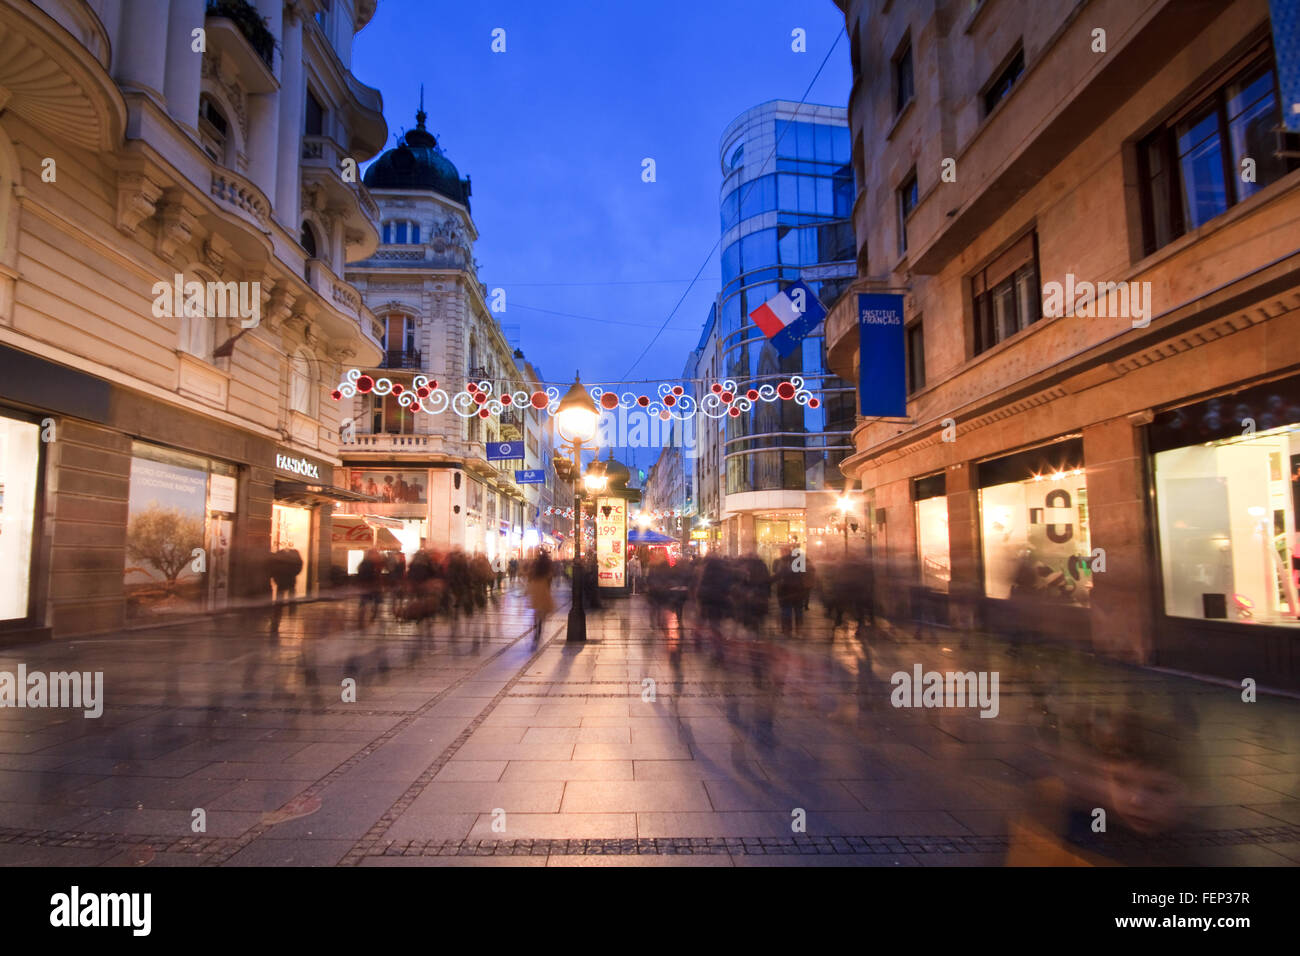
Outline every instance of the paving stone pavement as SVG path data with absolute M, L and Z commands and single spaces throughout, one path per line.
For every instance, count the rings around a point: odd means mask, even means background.
M 87 720 L 79 710 L 0 709 L 0 864 L 141 866 L 188 865 L 997 865 L 1010 861 L 1044 808 L 1044 783 L 1101 773 L 1070 750 L 1071 729 L 1083 715 L 1136 713 L 1179 783 L 1166 797 L 1177 823 L 1151 830 L 1120 826 L 1071 838 L 1095 863 L 1300 864 L 1300 701 L 1266 694 L 1247 705 L 1234 688 L 1126 666 L 1061 648 L 1015 644 L 993 636 L 881 623 L 872 630 L 834 629 L 814 608 L 799 636 L 707 629 L 691 614 L 657 620 L 640 597 L 613 601 L 590 613 L 586 645 L 565 644 L 563 607 L 534 643 L 531 613 L 518 592 L 504 594 L 471 620 L 437 622 L 429 632 L 385 615 L 360 632 L 353 602 L 321 601 L 299 605 L 274 644 L 256 613 L 3 650 L 0 671 L 103 671 L 103 717 Z M 970 708 L 895 708 L 891 676 L 919 664 L 926 670 L 999 672 L 999 714 L 988 720 Z M 355 702 L 345 702 L 343 682 L 356 680 Z

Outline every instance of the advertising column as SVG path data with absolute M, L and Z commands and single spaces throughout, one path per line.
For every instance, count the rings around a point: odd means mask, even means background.
M 596 504 L 596 557 L 598 569 L 598 585 L 604 588 L 624 588 L 626 584 L 626 553 L 627 519 L 626 502 L 621 498 L 599 497 Z

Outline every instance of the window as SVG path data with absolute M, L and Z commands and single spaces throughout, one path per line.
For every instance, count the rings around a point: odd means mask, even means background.
M 895 115 L 900 114 L 903 110 L 912 100 L 914 96 L 914 83 L 912 49 L 909 35 L 905 40 L 900 51 L 895 57 L 893 62 L 894 84 L 894 109 Z
M 417 222 L 406 220 L 394 220 L 382 224 L 382 243 L 387 244 L 418 244 L 420 240 L 420 227 Z
M 918 187 L 916 174 L 914 169 L 898 191 L 898 250 L 900 254 L 905 253 L 907 249 L 907 237 L 906 226 L 907 220 L 918 204 Z
M 1271 56 L 1254 54 L 1254 58 L 1206 97 L 1195 102 L 1143 140 L 1138 149 L 1142 187 L 1145 253 L 1150 253 L 1217 216 L 1300 165 L 1296 159 L 1276 155 L 1275 131 L 1282 123 L 1276 77 Z M 1243 182 L 1242 176 L 1248 160 L 1254 162 L 1254 182 Z
M 1021 331 L 1041 318 L 1041 302 L 1037 258 L 1036 233 L 1030 232 L 972 279 L 974 328 L 973 353 L 978 354 Z
M 224 165 L 226 160 L 229 126 L 224 114 L 212 99 L 205 94 L 200 99 L 200 107 L 198 125 L 201 146 L 213 161 Z
M 923 479 L 913 479 L 914 511 L 917 547 L 917 555 L 922 587 L 947 594 L 951 580 L 948 517 L 945 474 L 940 474 Z
M 1092 585 L 1090 522 L 1082 439 L 1076 438 L 979 464 L 978 477 L 985 596 L 996 599 L 1030 597 L 1055 606 L 1088 606 Z
M 728 172 L 733 171 L 743 165 L 744 151 L 744 144 L 743 142 L 734 149 L 728 162 Z
M 402 406 L 395 394 L 382 396 L 370 394 L 370 406 L 372 417 L 372 434 L 413 434 L 415 430 L 414 426 L 415 414 L 412 409 Z
M 984 115 L 988 116 L 1002 100 L 1006 98 L 1024 73 L 1025 65 L 1023 47 L 1019 47 L 1009 61 L 988 85 L 983 94 Z
M 309 258 L 318 258 L 318 249 L 315 231 L 309 222 L 305 221 L 302 224 L 300 240 L 300 244 L 307 253 Z
M 324 136 L 324 117 L 325 111 L 323 106 L 314 94 L 309 89 L 306 94 L 305 115 L 305 136 Z
M 1300 595 L 1297 588 L 1300 565 L 1300 397 L 1300 378 L 1290 377 L 1157 414 L 1149 429 L 1165 613 L 1171 616 L 1256 625 L 1300 626 Z M 1240 422 L 1248 417 L 1259 424 L 1254 434 L 1243 435 Z
M 924 340 L 924 331 L 922 321 L 918 319 L 906 328 L 907 382 L 908 394 L 913 393 L 923 388 L 926 382 L 925 369 Z
M 298 351 L 290 359 L 289 402 L 290 410 L 310 416 L 314 415 L 313 402 L 313 376 L 311 360 L 304 352 Z
M 0 414 L 0 622 L 25 618 L 29 615 L 29 596 L 32 567 L 32 549 L 37 523 L 36 505 L 41 461 L 40 425 L 34 422 Z

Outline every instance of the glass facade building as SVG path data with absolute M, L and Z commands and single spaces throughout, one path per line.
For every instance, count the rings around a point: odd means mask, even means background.
M 850 136 L 844 109 L 774 100 L 750 110 L 732 122 L 722 136 L 721 243 L 722 288 L 718 297 L 720 372 L 740 385 L 776 383 L 798 375 L 821 400 L 817 409 L 791 402 L 756 403 L 752 409 L 725 421 L 723 492 L 728 497 L 754 492 L 816 492 L 844 487 L 837 464 L 851 449 L 850 433 L 855 423 L 855 387 L 827 372 L 822 327 L 802 342 L 802 347 L 782 358 L 747 316 L 795 280 L 805 280 L 828 310 L 855 275 L 855 238 L 850 218 L 855 195 Z M 740 532 L 737 544 L 743 550 L 774 551 L 784 544 L 800 544 L 808 535 L 806 504 L 795 495 L 768 499 L 778 510 L 752 514 L 757 523 L 750 533 Z M 731 500 L 722 509 L 733 514 L 764 502 Z

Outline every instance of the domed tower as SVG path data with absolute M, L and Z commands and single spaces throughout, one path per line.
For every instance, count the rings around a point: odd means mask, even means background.
M 396 147 L 385 152 L 367 169 L 363 181 L 369 189 L 430 190 L 456 202 L 469 211 L 471 187 L 469 178 L 461 179 L 457 168 L 446 156 L 436 139 L 426 128 L 427 113 L 422 108 L 416 113 L 417 127 L 406 132 Z
M 512 349 L 486 301 L 487 291 L 478 278 L 473 246 L 478 234 L 470 214 L 470 180 L 462 177 L 427 126 L 422 102 L 415 123 L 365 171 L 363 181 L 380 209 L 381 243 L 372 257 L 349 266 L 348 275 L 377 319 L 384 350 L 380 367 L 362 370 L 410 390 L 420 374 L 450 394 L 461 391 L 468 381 L 490 381 L 497 393 L 523 381 Z M 434 415 L 402 405 L 397 396 L 366 394 L 349 400 L 354 439 L 340 450 L 355 485 L 384 489 L 383 479 L 400 471 L 404 487 L 420 489 L 417 494 L 357 507 L 362 514 L 380 514 L 403 522 L 405 543 L 423 541 L 439 549 L 461 548 L 495 557 L 518 551 L 525 531 L 525 500 L 531 504 L 530 517 L 537 513 L 536 503 L 514 481 L 514 471 L 544 465 L 531 450 L 525 461 L 487 462 L 486 443 L 523 441 L 521 414 L 512 408 L 495 417 L 464 417 L 451 408 Z

